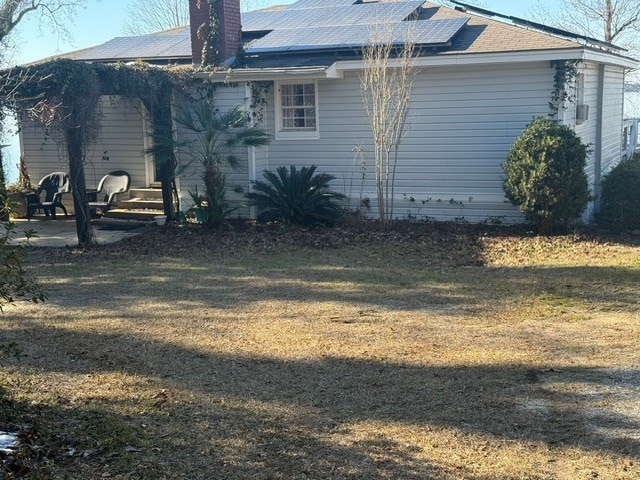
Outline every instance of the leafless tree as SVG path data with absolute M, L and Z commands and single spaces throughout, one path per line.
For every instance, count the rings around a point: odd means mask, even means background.
M 597 38 L 633 50 L 638 50 L 640 46 L 640 2 L 636 0 L 559 0 L 560 8 L 552 13 L 542 2 L 537 3 L 533 10 L 533 15 L 540 21 L 554 25 L 565 29 Z
M 241 11 L 246 12 L 260 9 L 265 8 L 270 4 L 269 0 L 241 0 L 240 4 L 241 8 Z
M 395 179 L 401 143 L 407 131 L 407 114 L 412 91 L 413 81 L 416 72 L 414 62 L 416 51 L 415 45 L 410 39 L 411 31 L 407 28 L 407 39 L 403 45 L 396 45 L 393 40 L 396 32 L 383 26 L 372 27 L 370 43 L 362 49 L 363 67 L 360 77 L 361 95 L 369 119 L 373 137 L 375 175 L 377 194 L 377 203 L 379 218 L 383 225 L 389 225 L 393 219 Z
M 189 24 L 189 0 L 132 0 L 128 5 L 126 12 L 127 18 L 123 31 L 126 35 L 142 35 L 187 25 Z M 264 7 L 269 3 L 268 0 L 241 0 L 241 7 L 242 11 L 249 11 Z
M 38 14 L 56 30 L 62 33 L 66 33 L 64 21 L 72 14 L 74 9 L 85 4 L 85 0 L 0 0 L 0 63 L 6 63 L 14 45 L 10 42 L 10 35 L 25 17 Z M 2 161 L 0 161 L 0 207 L 4 202 L 5 193 L 4 188 L 5 175 Z M 13 83 L 9 83 L 9 87 L 3 86 L 4 90 L 10 92 L 0 99 L 0 103 L 13 101 L 9 97 L 16 93 L 12 87 Z M 20 82 L 25 79 L 10 76 L 9 82 Z M 0 114 L 0 124 L 2 121 L 2 114 Z
M 8 52 L 12 46 L 10 42 L 10 35 L 25 18 L 38 14 L 56 30 L 60 33 L 66 33 L 65 22 L 77 7 L 85 4 L 85 0 L 0 0 L 0 62 L 6 61 Z M 1 262 L 0 275 L 3 279 L 10 278 L 11 283 L 5 282 L 0 301 L 0 307 L 8 299 L 10 304 L 16 296 L 35 292 L 36 296 L 32 297 L 33 301 L 44 300 L 45 296 L 33 282 L 25 276 L 21 264 L 21 259 L 13 256 L 13 260 L 3 252 Z M 2 81 L 3 94 L 0 100 L 2 106 L 15 102 L 19 85 L 33 79 L 33 74 L 26 72 L 15 74 L 10 71 L 4 73 Z M 6 197 L 4 169 L 0 158 L 0 206 L 4 206 Z M 10 226 L 6 226 L 3 239 L 5 244 L 11 234 Z M 4 120 L 0 114 L 0 123 Z
M 4 42 L 9 35 L 15 28 L 27 15 L 40 14 L 42 19 L 46 21 L 50 24 L 59 32 L 66 33 L 65 23 L 76 8 L 86 4 L 86 0 L 0 0 L 0 42 Z
M 132 0 L 127 7 L 127 19 L 123 30 L 125 34 L 132 35 L 141 35 L 153 32 L 165 30 L 189 24 L 189 0 Z

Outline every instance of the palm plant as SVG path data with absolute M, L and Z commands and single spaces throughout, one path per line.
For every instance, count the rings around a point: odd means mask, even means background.
M 329 182 L 336 178 L 332 175 L 324 173 L 315 174 L 316 166 L 303 167 L 299 170 L 292 164 L 288 170 L 285 166 L 278 167 L 276 172 L 265 171 L 263 175 L 266 181 L 252 181 L 253 191 L 247 194 L 248 198 L 256 203 L 260 211 L 258 219 L 262 221 L 280 221 L 286 224 L 308 224 L 319 223 L 331 225 L 341 216 L 342 210 L 339 200 L 345 199 L 345 195 L 329 190 Z
M 178 147 L 186 147 L 186 152 L 191 158 L 191 162 L 199 162 L 204 168 L 203 178 L 209 211 L 209 225 L 219 225 L 235 208 L 229 207 L 226 198 L 225 175 L 222 170 L 225 167 L 236 168 L 240 162 L 240 156 L 247 147 L 261 147 L 270 143 L 271 137 L 264 129 L 247 124 L 248 116 L 243 106 L 236 106 L 221 114 L 214 106 L 207 102 L 198 102 L 179 109 L 175 118 L 176 123 L 193 135 L 192 139 L 181 143 Z M 182 165 L 182 169 L 186 169 L 188 165 Z

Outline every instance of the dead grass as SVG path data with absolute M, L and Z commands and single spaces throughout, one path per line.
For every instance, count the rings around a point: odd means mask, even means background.
M 260 479 L 635 479 L 640 477 L 640 296 L 640 248 L 631 242 L 572 237 L 534 238 L 470 233 L 393 235 L 369 240 L 307 231 L 295 241 L 282 241 L 286 236 L 257 234 L 250 240 L 224 235 L 211 241 L 192 237 L 193 249 L 164 233 L 130 241 L 128 253 L 35 252 L 32 262 L 51 299 L 44 305 L 22 305 L 0 317 L 0 342 L 18 342 L 24 354 L 19 361 L 5 357 L 0 369 L 2 428 L 24 427 L 24 463 L 37 478 Z M 175 252 L 170 257 L 150 254 L 159 240 Z

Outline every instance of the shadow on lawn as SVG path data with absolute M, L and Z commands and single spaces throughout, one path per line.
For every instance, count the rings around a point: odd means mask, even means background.
M 640 392 L 640 370 L 593 369 L 589 367 L 534 369 L 527 365 L 430 367 L 343 358 L 327 358 L 320 361 L 300 361 L 215 354 L 125 335 L 74 332 L 56 328 L 33 327 L 4 333 L 12 339 L 30 345 L 24 367 L 76 375 L 100 372 L 124 372 L 155 379 L 159 388 L 187 391 L 218 403 L 212 411 L 197 411 L 197 401 L 173 405 L 171 415 L 183 420 L 186 426 L 178 435 L 165 441 L 169 448 L 193 450 L 185 456 L 211 455 L 210 466 L 224 478 L 307 478 L 301 473 L 308 472 L 310 478 L 380 479 L 385 478 L 425 479 L 446 478 L 441 465 L 430 465 L 406 444 L 400 445 L 380 433 L 379 438 L 346 445 L 334 440 L 361 422 L 391 422 L 428 431 L 428 427 L 444 427 L 506 441 L 536 442 L 552 446 L 568 446 L 640 457 L 640 419 L 601 406 L 601 402 L 613 396 L 636 399 Z M 211 439 L 210 452 L 202 452 L 202 445 L 191 443 L 200 438 Z M 64 334 L 69 348 L 47 348 Z M 470 471 L 464 478 L 474 478 Z
M 175 473 L 174 457 L 179 455 L 185 478 L 252 478 L 421 479 L 464 478 L 484 480 L 463 464 L 430 464 L 415 447 L 369 431 L 365 440 L 344 443 L 358 424 L 382 422 L 413 426 L 426 436 L 430 427 L 452 429 L 464 436 L 477 434 L 501 441 L 536 442 L 550 447 L 563 446 L 640 457 L 640 419 L 606 407 L 612 397 L 621 404 L 640 395 L 640 370 L 553 367 L 542 370 L 526 364 L 436 367 L 344 358 L 304 361 L 218 354 L 123 334 L 70 331 L 61 322 L 55 327 L 42 327 L 39 320 L 20 319 L 22 328 L 2 331 L 3 336 L 24 346 L 28 356 L 16 367 L 77 375 L 121 371 L 153 379 L 158 388 L 189 392 L 217 405 L 204 412 L 196 400 L 164 407 L 185 426 L 163 439 L 165 412 L 149 414 L 151 445 L 158 441 L 164 452 L 180 452 L 175 455 L 144 452 Z M 257 302 L 338 302 L 349 306 L 399 310 L 443 311 L 450 315 L 469 315 L 529 297 L 554 304 L 574 301 L 601 308 L 615 307 L 636 311 L 640 270 L 629 268 L 589 267 L 551 268 L 408 268 L 401 257 L 357 259 L 336 252 L 310 251 L 305 259 L 290 260 L 286 255 L 258 256 L 253 263 L 245 260 L 196 259 L 117 262 L 98 265 L 81 262 L 71 266 L 66 284 L 51 283 L 49 304 L 64 306 L 71 322 L 77 322 L 87 311 L 106 310 L 109 316 L 133 322 L 160 321 L 170 308 L 186 311 L 195 306 L 242 311 Z M 67 406 L 54 407 L 42 416 L 69 416 Z M 113 415 L 113 422 L 136 423 L 136 419 Z M 54 265 L 50 273 L 64 279 L 63 267 Z M 139 305 L 155 305 L 156 311 L 131 310 Z M 76 405 L 90 418 L 94 410 Z
M 381 433 L 377 437 L 345 445 L 331 440 L 331 435 L 338 434 L 343 430 L 336 421 L 307 414 L 294 416 L 259 414 L 253 409 L 221 404 L 219 408 L 204 415 L 189 404 L 182 403 L 169 408 L 163 407 L 138 417 L 113 413 L 111 403 L 100 407 L 80 405 L 34 403 L 17 400 L 0 392 L 0 410 L 3 415 L 3 428 L 19 434 L 20 446 L 17 455 L 3 456 L 0 465 L 0 478 L 46 480 L 57 478 L 76 480 L 107 477 L 156 480 L 188 479 L 192 480 L 276 478 L 293 479 L 380 480 L 394 478 L 409 480 L 438 480 L 463 477 L 469 480 L 509 480 L 511 476 L 493 475 L 489 477 L 476 475 L 466 465 L 437 465 L 415 456 L 421 448 L 398 443 Z M 168 435 L 165 424 L 168 415 L 184 422 L 183 435 Z M 227 443 L 245 445 L 239 449 L 225 447 Z M 140 428 L 140 421 L 145 422 L 145 428 Z
M 407 260 L 376 258 L 362 260 L 325 252 L 311 251 L 305 258 L 298 254 L 294 261 L 286 255 L 258 257 L 255 262 L 239 259 L 224 262 L 204 257 L 168 260 L 164 262 L 132 262 L 93 266 L 90 273 L 82 274 L 83 263 L 69 267 L 74 269 L 68 282 L 49 285 L 49 303 L 84 310 L 107 308 L 125 313 L 139 302 L 156 303 L 162 307 L 234 309 L 247 308 L 256 303 L 278 301 L 333 302 L 381 309 L 441 311 L 446 309 L 448 314 L 456 314 L 456 307 L 464 306 L 466 316 L 485 303 L 508 302 L 528 296 L 551 296 L 557 300 L 582 301 L 601 307 L 638 304 L 637 287 L 640 282 L 640 269 L 621 267 L 494 268 L 457 268 L 437 269 L 405 264 Z

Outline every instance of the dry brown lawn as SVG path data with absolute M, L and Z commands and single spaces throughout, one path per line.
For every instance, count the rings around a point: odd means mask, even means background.
M 136 240 L 132 254 L 113 255 L 111 249 L 97 254 L 34 252 L 30 262 L 49 294 L 48 303 L 10 308 L 0 318 L 0 343 L 16 342 L 22 351 L 21 359 L 0 358 L 0 383 L 4 388 L 0 402 L 0 429 L 23 427 L 23 458 L 5 464 L 5 476 L 19 464 L 35 478 L 76 479 L 113 478 L 178 479 L 472 479 L 640 479 L 640 247 L 637 242 L 566 237 L 536 238 L 468 233 L 442 238 L 412 236 L 409 245 L 401 241 L 357 242 L 334 248 L 282 244 L 265 250 L 241 243 L 233 248 L 178 248 L 173 255 L 146 255 L 144 240 Z

